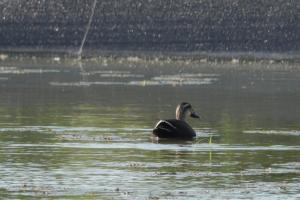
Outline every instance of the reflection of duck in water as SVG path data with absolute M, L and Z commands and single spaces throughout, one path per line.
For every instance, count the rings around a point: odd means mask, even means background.
M 158 137 L 161 138 L 178 138 L 189 139 L 195 137 L 196 135 L 195 131 L 191 128 L 189 124 L 185 121 L 187 116 L 190 116 L 194 118 L 200 118 L 198 114 L 193 111 L 191 104 L 184 102 L 180 104 L 179 104 L 176 109 L 176 119 L 161 120 L 158 122 L 153 130 L 153 134 Z

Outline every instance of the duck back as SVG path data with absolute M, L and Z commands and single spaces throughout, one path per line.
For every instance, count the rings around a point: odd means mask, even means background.
M 195 132 L 190 126 L 187 122 L 181 120 L 173 119 L 169 119 L 167 120 L 162 120 L 158 122 L 153 131 L 153 134 L 156 136 L 160 138 L 192 138 L 196 136 L 196 134 Z

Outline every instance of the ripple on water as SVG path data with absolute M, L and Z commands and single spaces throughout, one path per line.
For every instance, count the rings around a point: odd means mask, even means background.
M 56 143 L 42 144 L 10 144 L 11 147 L 16 146 L 20 147 L 24 145 L 51 147 L 79 148 L 104 149 L 136 149 L 154 151 L 166 150 L 177 151 L 193 151 L 191 152 L 200 151 L 268 151 L 279 151 L 300 150 L 299 146 L 272 145 L 268 146 L 260 146 L 240 144 L 229 144 L 209 143 L 209 138 L 219 137 L 216 131 L 207 128 L 201 129 L 196 129 L 197 134 L 197 138 L 194 140 L 181 143 L 167 140 L 157 140 L 153 138 L 152 142 L 149 142 L 152 129 L 146 128 L 113 128 L 91 127 L 75 127 L 53 126 L 25 126 L 21 127 L 14 127 L 0 128 L 0 132 L 12 132 L 16 133 L 33 132 L 48 134 L 54 134 L 56 137 Z M 140 137 L 136 137 L 137 133 Z
M 243 133 L 250 134 L 260 134 L 271 135 L 275 135 L 292 136 L 300 136 L 300 131 L 298 130 L 267 130 L 257 129 L 255 130 L 247 130 L 243 131 Z
M 144 142 L 142 143 L 135 143 L 131 140 L 127 142 L 121 139 L 118 141 L 109 140 L 97 141 L 89 141 L 87 144 L 83 141 L 78 142 L 72 141 L 64 141 L 63 138 L 61 142 L 57 142 L 53 144 L 43 144 L 45 143 L 37 144 L 23 144 L 25 143 L 17 144 L 7 144 L 7 148 L 12 148 L 35 147 L 59 148 L 82 149 L 125 149 L 132 149 L 148 151 L 163 151 L 165 150 L 177 152 L 177 151 L 184 152 L 219 152 L 234 151 L 238 152 L 245 151 L 256 151 L 254 152 L 263 151 L 300 151 L 300 146 L 285 146 L 281 145 L 263 146 L 239 146 L 235 145 L 215 144 L 205 144 L 207 143 L 200 144 L 196 143 L 186 144 L 173 144 Z
M 212 84 L 218 80 L 219 75 L 215 74 L 187 74 L 171 75 L 167 75 L 155 76 L 149 79 L 142 80 L 139 78 L 143 78 L 143 75 L 139 74 L 117 73 L 114 75 L 110 75 L 110 73 L 103 73 L 101 77 L 106 77 L 113 76 L 121 78 L 136 78 L 136 80 L 120 81 L 99 81 L 101 80 L 95 81 L 90 81 L 68 82 L 50 82 L 50 85 L 55 86 L 74 86 L 78 87 L 82 86 L 103 85 L 117 85 L 140 86 L 146 86 L 167 85 L 171 86 L 182 85 L 201 85 Z
M 4 127 L 0 128 L 0 132 L 10 132 L 8 131 L 19 132 L 29 131 L 40 132 L 86 132 L 110 132 L 129 131 L 127 132 L 134 131 L 149 131 L 153 129 L 139 128 L 112 128 L 92 127 L 77 127 L 57 126 L 22 126 L 20 127 Z
M 0 81 L 6 81 L 10 79 L 7 77 L 0 77 Z
M 10 171 L 5 171 L 7 166 L 0 166 L 1 170 L 8 174 L 2 178 L 4 183 L 10 183 L 10 185 L 5 185 L 0 182 L 0 186 L 15 194 L 19 194 L 31 196 L 43 196 L 76 195 L 84 195 L 88 193 L 93 193 L 94 195 L 105 194 L 105 196 L 120 197 L 120 195 L 125 199 L 151 199 L 148 195 L 160 197 L 159 199 L 199 199 L 199 194 L 202 194 L 203 199 L 232 199 L 232 197 L 239 199 L 258 199 L 263 196 L 269 196 L 271 193 L 271 198 L 265 199 L 274 199 L 274 197 L 286 199 L 291 193 L 295 197 L 298 191 L 298 182 L 279 182 L 249 181 L 244 175 L 240 173 L 203 172 L 182 172 L 166 173 L 158 171 L 143 171 L 129 170 L 112 169 L 110 168 L 104 169 L 100 167 L 90 167 L 78 168 L 71 168 L 67 165 L 57 169 L 52 169 L 44 170 L 38 167 L 24 167 L 21 171 L 12 167 Z M 239 177 L 240 182 L 235 182 L 235 177 Z M 253 173 L 247 176 L 256 176 L 258 175 Z M 27 181 L 27 177 L 32 177 L 31 181 Z M 219 181 L 225 178 L 226 182 Z M 261 171 L 263 176 L 265 172 Z
M 27 69 L 22 69 L 15 67 L 7 67 L 3 66 L 1 67 L 0 68 L 0 74 L 35 74 L 52 73 L 57 73 L 61 72 L 60 70 L 52 69 L 31 69 L 25 68 Z
M 79 74 L 86 76 L 98 75 L 99 77 L 106 78 L 144 78 L 144 75 L 142 74 L 135 74 L 129 71 L 125 71 L 109 70 L 97 70 L 99 71 L 94 71 L 82 72 Z
M 276 168 L 291 169 L 300 170 L 300 162 L 286 162 L 288 163 L 273 164 L 272 167 Z M 296 171 L 299 173 L 300 171 Z
M 105 141 L 116 142 L 147 142 L 152 135 L 152 128 L 120 128 L 86 127 L 77 127 L 55 126 L 20 126 L 18 127 L 4 127 L 0 128 L 0 132 L 11 133 L 9 132 L 18 133 L 22 133 L 29 132 L 33 133 L 52 134 L 56 135 L 57 139 L 66 141 L 91 142 L 101 142 Z M 196 143 L 204 142 L 208 142 L 208 137 L 218 137 L 217 131 L 207 128 L 201 129 L 195 129 L 197 136 L 195 140 Z M 139 137 L 135 137 L 138 133 Z
M 21 126 L 15 127 L 0 128 L 0 133 L 15 134 L 27 132 L 36 132 L 40 134 L 53 134 L 58 140 L 40 143 L 6 143 L 1 150 L 0 154 L 12 159 L 0 165 L 0 187 L 15 195 L 23 195 L 31 197 L 54 197 L 67 195 L 82 196 L 90 193 L 101 199 L 101 196 L 124 199 L 149 199 L 157 197 L 161 199 L 199 199 L 199 193 L 204 194 L 204 199 L 257 198 L 261 195 L 282 198 L 286 198 L 285 194 L 297 194 L 298 182 L 297 178 L 286 183 L 282 182 L 262 182 L 266 176 L 286 175 L 299 173 L 299 162 L 278 162 L 266 167 L 252 163 L 248 165 L 239 158 L 235 160 L 229 155 L 236 154 L 244 155 L 243 151 L 299 151 L 300 146 L 285 146 L 281 145 L 261 146 L 254 146 L 234 144 L 223 144 L 203 142 L 198 142 L 198 138 L 219 137 L 217 131 L 208 128 L 196 129 L 197 135 L 196 140 L 183 143 L 162 142 L 155 140 L 151 142 L 149 138 L 152 128 L 113 128 L 91 127 L 41 126 Z M 229 159 L 217 160 L 225 154 Z M 104 137 L 113 137 L 108 142 Z M 26 157 L 24 163 L 18 161 Z M 137 133 L 141 139 L 136 141 Z M 212 157 L 210 152 L 215 152 Z

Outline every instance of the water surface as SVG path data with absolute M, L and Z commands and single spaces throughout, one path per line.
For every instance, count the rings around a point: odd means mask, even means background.
M 146 61 L 133 57 L 115 59 L 107 58 L 90 59 L 79 62 L 75 60 L 56 57 L 27 57 L 1 60 L 0 68 L 0 197 L 8 199 L 133 199 L 300 199 L 300 178 L 300 74 L 297 66 L 281 63 L 241 63 L 237 60 L 225 63 L 210 63 L 203 60 L 201 62 L 164 60 L 155 59 Z M 191 141 L 157 140 L 151 137 L 151 129 L 160 118 L 173 118 L 176 105 L 182 101 L 189 101 L 202 117 L 201 121 L 190 119 L 189 123 L 196 129 L 197 137 Z

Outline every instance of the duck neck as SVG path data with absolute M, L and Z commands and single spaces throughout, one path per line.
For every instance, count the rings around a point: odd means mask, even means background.
M 177 110 L 176 114 L 176 118 L 177 120 L 186 121 L 186 113 L 183 112 L 179 110 Z

